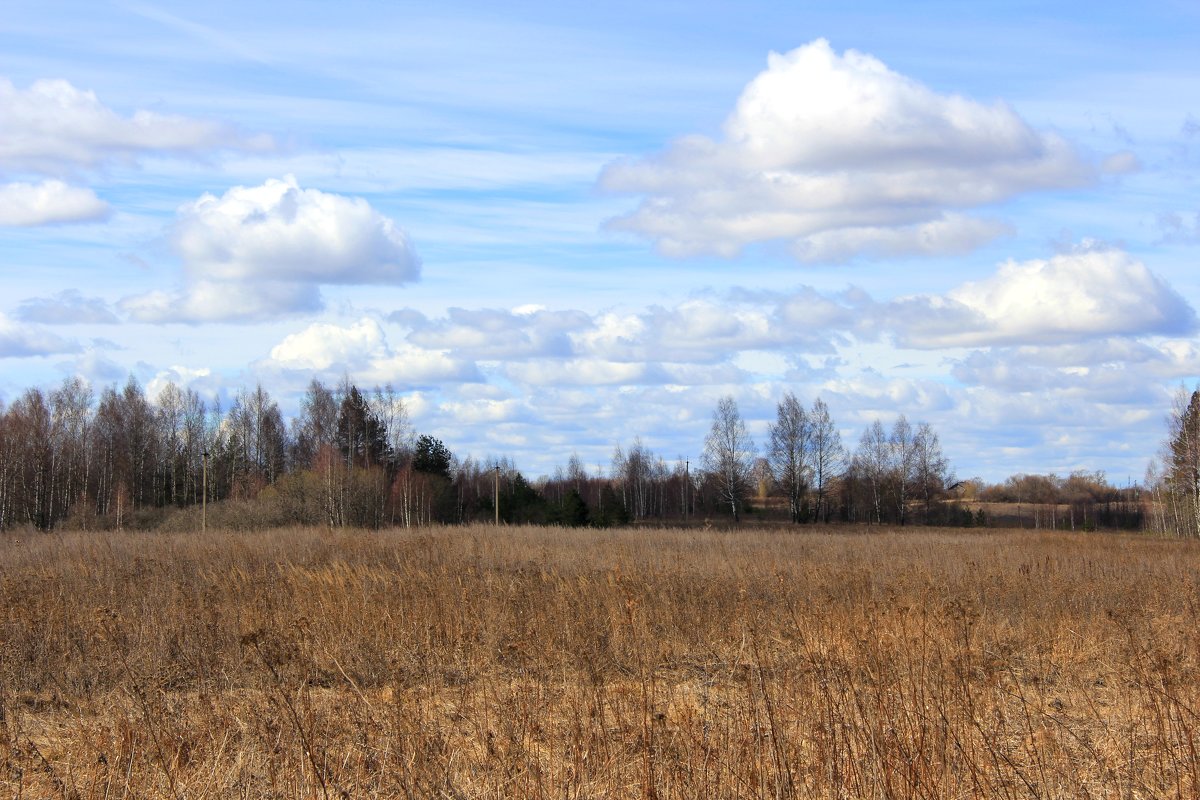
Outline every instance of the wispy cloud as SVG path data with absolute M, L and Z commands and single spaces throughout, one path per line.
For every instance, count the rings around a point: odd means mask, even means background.
M 22 321 L 55 325 L 90 324 L 116 324 L 119 320 L 104 300 L 94 297 L 86 297 L 77 290 L 65 290 L 51 297 L 27 299 L 21 303 L 16 312 L 16 317 Z

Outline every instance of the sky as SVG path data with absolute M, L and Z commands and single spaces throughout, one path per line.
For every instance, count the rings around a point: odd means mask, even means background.
M 549 474 L 575 452 L 596 471 L 636 438 L 665 459 L 699 460 L 718 398 L 732 394 L 761 450 L 782 394 L 826 401 L 849 448 L 874 419 L 931 423 L 960 478 L 1103 470 L 1114 483 L 1140 480 L 1159 447 L 1174 395 L 1200 380 L 1196 308 L 1200 303 L 1200 6 L 1195 3 L 687 3 L 67 2 L 7 0 L 0 36 L 0 402 L 79 374 L 98 388 L 136 378 L 151 399 L 170 381 L 228 405 L 239 390 L 261 383 L 291 416 L 311 378 L 393 388 L 403 397 L 417 431 L 438 436 L 459 456 L 510 456 L 529 475 Z

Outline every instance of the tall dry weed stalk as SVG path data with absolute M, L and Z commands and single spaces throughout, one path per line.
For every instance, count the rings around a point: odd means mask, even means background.
M 1195 797 L 1200 790 L 1198 771 L 1200 544 L 1119 536 L 823 529 L 752 532 L 645 530 L 609 532 L 482 528 L 340 533 L 306 529 L 200 535 L 100 534 L 0 538 L 0 796 L 27 798 L 540 797 L 568 798 L 1075 798 Z

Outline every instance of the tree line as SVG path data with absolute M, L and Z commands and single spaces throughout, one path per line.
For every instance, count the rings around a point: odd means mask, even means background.
M 1159 455 L 1147 469 L 1146 484 L 1150 494 L 1148 526 L 1155 531 L 1189 537 L 1200 537 L 1200 388 L 1189 393 L 1181 387 L 1168 418 L 1168 430 Z
M 1058 482 L 1020 475 L 994 488 L 957 480 L 932 426 L 899 416 L 889 429 L 879 419 L 866 426 L 853 449 L 847 449 L 827 405 L 818 397 L 807 407 L 790 391 L 781 398 L 760 449 L 753 440 L 732 396 L 718 401 L 699 464 L 655 453 L 639 438 L 615 448 L 608 464 L 586 465 L 576 453 L 550 475 L 532 482 L 506 457 L 483 460 L 455 455 L 436 436 L 415 432 L 402 397 L 389 387 L 364 390 L 347 379 L 334 387 L 312 379 L 291 421 L 262 385 L 237 392 L 229 408 L 169 383 L 152 400 L 132 376 L 125 385 L 95 390 L 80 378 L 68 378 L 54 390 L 28 389 L 7 407 L 0 405 L 0 529 L 22 526 L 94 528 L 153 527 L 169 523 L 196 526 L 198 507 L 220 525 L 300 524 L 365 527 L 491 522 L 608 526 L 645 521 L 740 521 L 748 515 L 797 523 L 972 524 L 983 520 L 970 503 L 1016 501 L 1022 526 L 1026 507 L 1034 527 L 1053 527 L 1078 511 L 1081 525 L 1127 526 L 1142 521 L 1140 500 L 1130 509 L 1128 493 L 1113 497 L 1101 475 Z M 1173 467 L 1154 484 L 1162 527 L 1189 521 L 1200 536 L 1200 468 L 1188 473 L 1179 466 L 1200 452 L 1200 394 L 1180 406 L 1169 454 Z

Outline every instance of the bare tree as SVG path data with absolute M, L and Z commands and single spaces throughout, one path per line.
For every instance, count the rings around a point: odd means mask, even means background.
M 252 481 L 267 484 L 273 483 L 283 471 L 286 448 L 286 433 L 279 407 L 260 383 L 252 392 L 242 390 L 238 395 L 228 417 L 232 444 L 240 473 Z
M 312 378 L 300 403 L 300 415 L 292 421 L 293 437 L 293 463 L 296 467 L 304 469 L 312 468 L 320 452 L 325 448 L 332 449 L 336 443 L 338 410 L 339 404 L 332 391 L 316 378 Z
M 871 517 L 873 522 L 881 524 L 886 485 L 891 468 L 892 447 L 881 422 L 877 419 L 864 430 L 852 460 L 852 472 L 867 484 L 870 495 Z
M 813 515 L 817 521 L 828 521 L 830 510 L 829 496 L 830 487 L 840 474 L 844 465 L 845 454 L 840 435 L 832 419 L 827 405 L 818 397 L 814 402 L 808 417 L 812 458 L 813 487 L 816 493 L 816 504 Z
M 405 462 L 411 458 L 415 447 L 416 435 L 407 406 L 390 383 L 381 388 L 375 387 L 370 404 L 376 416 L 386 430 L 388 447 L 397 464 Z
M 1174 407 L 1169 419 L 1169 437 L 1164 449 L 1165 480 L 1175 528 L 1181 534 L 1194 537 L 1200 536 L 1200 389 L 1189 394 L 1182 390 L 1176 398 Z
M 88 445 L 91 420 L 92 391 L 87 382 L 78 377 L 71 377 L 64 380 L 60 388 L 50 393 L 50 402 L 52 410 L 52 433 L 56 477 L 54 483 L 58 497 L 55 507 L 58 516 L 67 513 L 73 504 L 82 502 L 85 506 L 89 475 L 90 455 Z
M 778 404 L 776 421 L 769 428 L 770 441 L 769 460 L 773 477 L 788 498 L 791 522 L 796 523 L 801 521 L 803 503 L 812 469 L 810 462 L 812 455 L 812 427 L 806 412 L 793 393 L 788 392 Z
M 915 459 L 914 468 L 915 491 L 923 504 L 925 525 L 930 523 L 932 502 L 946 491 L 946 487 L 953 482 L 949 462 L 942 450 L 938 436 L 928 423 L 922 423 L 918 426 L 913 445 Z
M 889 436 L 890 454 L 890 480 L 893 500 L 895 504 L 897 519 L 900 525 L 906 525 L 909 499 L 915 480 L 916 458 L 914 433 L 905 415 L 901 414 L 895 423 Z
M 715 481 L 721 501 L 728 504 L 736 522 L 740 520 L 740 510 L 750 486 L 755 453 L 755 446 L 747 431 L 733 396 L 727 396 L 720 399 L 713 415 L 713 423 L 705 442 L 704 465 Z
M 187 467 L 187 502 L 199 502 L 203 489 L 204 453 L 209 452 L 209 439 L 206 422 L 207 407 L 203 399 L 193 389 L 187 389 L 184 395 L 183 427 L 184 449 L 184 460 Z
M 622 501 L 626 510 L 635 519 L 643 519 L 654 514 L 658 477 L 654 454 L 642 441 L 640 437 L 636 437 L 627 452 L 618 445 L 615 449 L 612 464 L 612 477 L 620 486 Z
M 159 393 L 155 401 L 155 418 L 160 446 L 159 468 L 162 473 L 158 482 L 158 492 L 161 496 L 161 502 L 172 504 L 178 502 L 186 464 L 183 459 L 184 396 L 181 390 L 172 382 L 168 382 Z
M 572 452 L 567 465 L 565 475 L 565 480 L 570 483 L 573 489 L 582 495 L 589 479 L 582 460 L 577 452 Z

